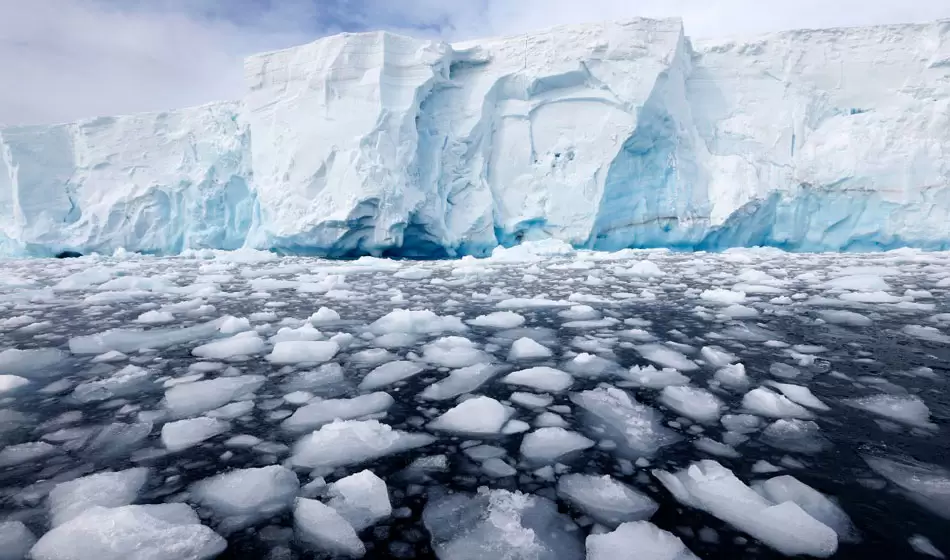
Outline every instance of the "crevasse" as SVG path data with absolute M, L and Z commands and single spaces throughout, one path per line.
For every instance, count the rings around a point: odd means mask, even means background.
M 335 35 L 295 48 L 253 56 L 246 61 L 247 91 L 241 100 L 162 113 L 93 119 L 64 125 L 0 128 L 0 254 L 52 255 L 61 251 L 175 253 L 186 249 L 250 247 L 284 252 L 347 257 L 367 254 L 429 258 L 487 254 L 496 246 L 551 238 L 588 248 L 664 247 L 711 250 L 761 244 L 799 251 L 879 250 L 900 247 L 950 248 L 950 22 L 844 29 L 792 31 L 739 40 L 690 41 L 679 20 L 637 20 L 564 26 L 522 35 L 452 44 L 414 39 L 385 32 Z

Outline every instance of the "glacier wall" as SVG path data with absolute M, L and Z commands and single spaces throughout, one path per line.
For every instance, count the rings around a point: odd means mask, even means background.
M 950 248 L 950 23 L 784 32 L 742 40 L 690 41 L 679 20 L 640 20 L 565 26 L 525 35 L 453 44 L 415 39 L 384 32 L 334 35 L 300 47 L 250 57 L 245 64 L 248 90 L 242 100 L 164 113 L 97 119 L 59 126 L 0 128 L 0 253 L 45 255 L 63 250 L 173 253 L 190 248 L 258 248 L 343 257 L 365 254 L 430 257 L 485 254 L 498 245 L 550 237 L 588 248 L 663 247 L 716 250 L 732 246 L 767 245 L 793 250 L 871 250 L 897 247 Z

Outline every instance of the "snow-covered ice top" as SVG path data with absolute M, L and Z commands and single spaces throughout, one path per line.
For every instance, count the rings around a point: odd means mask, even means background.
M 48 255 L 63 250 L 111 252 L 117 249 L 171 254 L 190 248 L 258 248 L 339 256 L 370 254 L 445 256 L 489 253 L 496 245 L 548 237 L 595 249 L 663 246 L 704 249 L 765 244 L 795 250 L 879 249 L 904 245 L 946 249 L 950 241 L 950 20 L 927 24 L 781 32 L 743 40 L 690 41 L 679 19 L 626 21 L 562 26 L 529 34 L 452 44 L 380 32 L 334 35 L 303 46 L 252 56 L 245 63 L 247 91 L 242 100 L 163 113 L 93 119 L 71 124 L 0 128 L 0 254 Z

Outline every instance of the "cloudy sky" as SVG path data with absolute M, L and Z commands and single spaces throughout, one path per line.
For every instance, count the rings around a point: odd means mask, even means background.
M 682 16 L 689 36 L 702 37 L 751 34 L 782 29 L 923 21 L 950 17 L 950 0 L 388 0 L 0 0 L 0 66 L 4 74 L 0 86 L 0 124 L 54 123 L 92 116 L 168 109 L 241 96 L 243 76 L 240 59 L 250 53 L 286 47 L 337 32 L 384 28 L 422 36 L 457 39 L 522 32 L 555 24 L 644 16 L 649 17 Z

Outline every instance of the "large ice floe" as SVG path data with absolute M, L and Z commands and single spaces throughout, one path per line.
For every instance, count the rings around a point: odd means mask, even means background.
M 167 254 L 192 249 L 246 247 L 331 256 L 382 255 L 422 256 L 479 255 L 523 239 L 559 239 L 575 246 L 613 250 L 625 247 L 721 248 L 764 244 L 796 250 L 857 250 L 911 246 L 940 249 L 950 244 L 950 158 L 948 23 L 789 31 L 739 39 L 691 40 L 679 19 L 625 21 L 567 25 L 520 35 L 450 44 L 384 32 L 339 34 L 294 48 L 251 56 L 245 62 L 246 89 L 241 99 L 162 113 L 89 119 L 62 125 L 0 128 L 0 252 L 49 256 L 65 250 L 110 253 L 116 249 Z M 638 264 L 629 274 L 652 277 L 662 270 Z
M 0 272 L 0 499 L 0 558 L 54 560 L 256 558 L 283 560 L 318 558 L 702 559 L 807 557 L 902 558 L 950 553 L 944 524 L 950 516 L 950 472 L 945 389 L 950 330 L 950 253 L 904 249 L 866 254 L 809 254 L 759 248 L 709 252 L 626 249 L 614 252 L 579 250 L 548 239 L 497 251 L 492 258 L 424 261 L 372 258 L 330 260 L 253 251 L 198 251 L 167 257 L 122 254 L 71 259 L 6 259 Z

